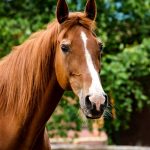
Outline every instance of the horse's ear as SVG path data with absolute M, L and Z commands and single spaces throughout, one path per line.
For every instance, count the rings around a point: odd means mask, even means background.
M 69 13 L 68 7 L 65 0 L 58 0 L 57 5 L 56 11 L 57 19 L 60 24 L 64 22 L 68 17 Z
M 97 13 L 97 9 L 95 0 L 87 0 L 85 11 L 87 17 L 92 20 L 95 20 Z

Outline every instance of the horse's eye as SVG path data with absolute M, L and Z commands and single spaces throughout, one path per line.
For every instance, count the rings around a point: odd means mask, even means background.
M 103 48 L 103 44 L 101 43 L 99 43 L 99 51 L 102 52 Z
M 65 53 L 69 51 L 69 45 L 63 44 L 61 46 L 62 51 Z

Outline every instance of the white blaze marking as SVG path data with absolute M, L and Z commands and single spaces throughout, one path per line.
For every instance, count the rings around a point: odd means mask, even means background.
M 103 94 L 105 93 L 103 89 L 100 81 L 99 76 L 95 68 L 94 69 L 94 65 L 90 54 L 87 48 L 87 39 L 88 39 L 85 33 L 82 31 L 81 33 L 81 37 L 83 41 L 85 50 L 85 56 L 88 68 L 89 71 L 92 79 L 92 81 L 91 85 L 89 89 L 89 94 L 94 95 L 92 94 L 101 95 L 101 97 L 103 97 L 102 99 L 104 100 Z

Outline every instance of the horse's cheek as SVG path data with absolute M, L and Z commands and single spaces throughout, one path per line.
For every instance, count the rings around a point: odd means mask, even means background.
M 62 89 L 66 90 L 70 89 L 70 85 L 69 82 L 66 68 L 63 59 L 62 61 L 62 57 L 60 57 L 60 54 L 58 57 L 56 56 L 57 61 L 55 61 L 55 69 L 57 80 Z

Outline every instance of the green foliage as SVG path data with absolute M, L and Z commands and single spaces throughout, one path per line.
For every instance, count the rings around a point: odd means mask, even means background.
M 55 1 L 43 1 L 39 0 L 35 2 L 29 0 L 21 1 L 9 0 L 11 1 L 6 0 L 2 0 L 1 2 L 0 0 L 0 57 L 1 57 L 9 53 L 12 47 L 22 43 L 31 33 L 40 29 L 51 20 L 54 18 L 54 15 L 56 3 Z
M 128 0 L 124 1 L 120 0 L 97 0 L 97 6 L 98 10 L 97 17 L 97 35 L 101 38 L 105 45 L 104 52 L 102 59 L 102 69 L 101 76 L 104 89 L 108 93 L 110 98 L 115 100 L 116 118 L 107 120 L 106 119 L 105 128 L 110 137 L 116 136 L 119 130 L 128 128 L 128 123 L 130 120 L 133 108 L 136 107 L 138 111 L 142 109 L 144 105 L 149 105 L 150 93 L 149 95 L 150 88 L 145 85 L 145 82 L 149 82 L 150 78 L 150 38 L 149 39 L 150 31 L 150 0 Z M 8 54 L 12 47 L 21 43 L 33 32 L 42 28 L 54 18 L 56 4 L 56 0 L 35 0 L 37 1 L 29 0 L 20 1 L 12 0 L 0 0 L 0 57 Z M 49 122 L 47 128 L 56 132 L 50 132 L 51 136 L 58 134 L 65 137 L 68 129 L 79 130 L 81 129 L 82 123 L 81 119 L 78 115 L 79 104 L 75 102 L 69 101 L 66 98 L 61 100 L 60 104 L 55 113 Z M 81 1 L 79 0 L 67 0 L 70 10 L 84 10 L 86 0 Z M 70 93 L 65 93 L 65 96 L 71 96 L 74 100 L 74 96 Z
M 103 58 L 103 69 L 101 73 L 102 80 L 104 84 L 105 90 L 109 93 L 110 97 L 114 98 L 115 100 L 116 115 L 117 115 L 116 119 L 109 121 L 111 120 L 106 120 L 106 127 L 108 132 L 112 134 L 114 132 L 118 131 L 118 133 L 121 128 L 127 129 L 125 128 L 129 128 L 128 124 L 130 120 L 132 111 L 134 106 L 137 110 L 141 110 L 144 106 L 145 105 L 149 105 L 150 103 L 149 98 L 143 93 L 144 89 L 144 88 L 141 83 L 138 79 L 143 78 L 150 75 L 150 62 L 149 64 L 150 56 L 150 39 L 146 39 L 139 45 L 126 48 L 123 52 L 119 53 L 116 55 L 107 55 L 107 56 Z
M 82 122 L 80 117 L 79 116 L 78 111 L 79 107 L 79 103 L 78 103 L 77 99 L 72 92 L 66 92 L 62 99 L 61 99 L 60 103 L 55 112 L 53 115 L 52 119 L 50 119 L 47 125 L 48 130 L 50 130 L 49 134 L 51 137 L 61 135 L 59 136 L 66 137 L 67 135 L 67 131 L 69 130 L 73 130 L 77 131 L 81 130 L 81 128 Z

